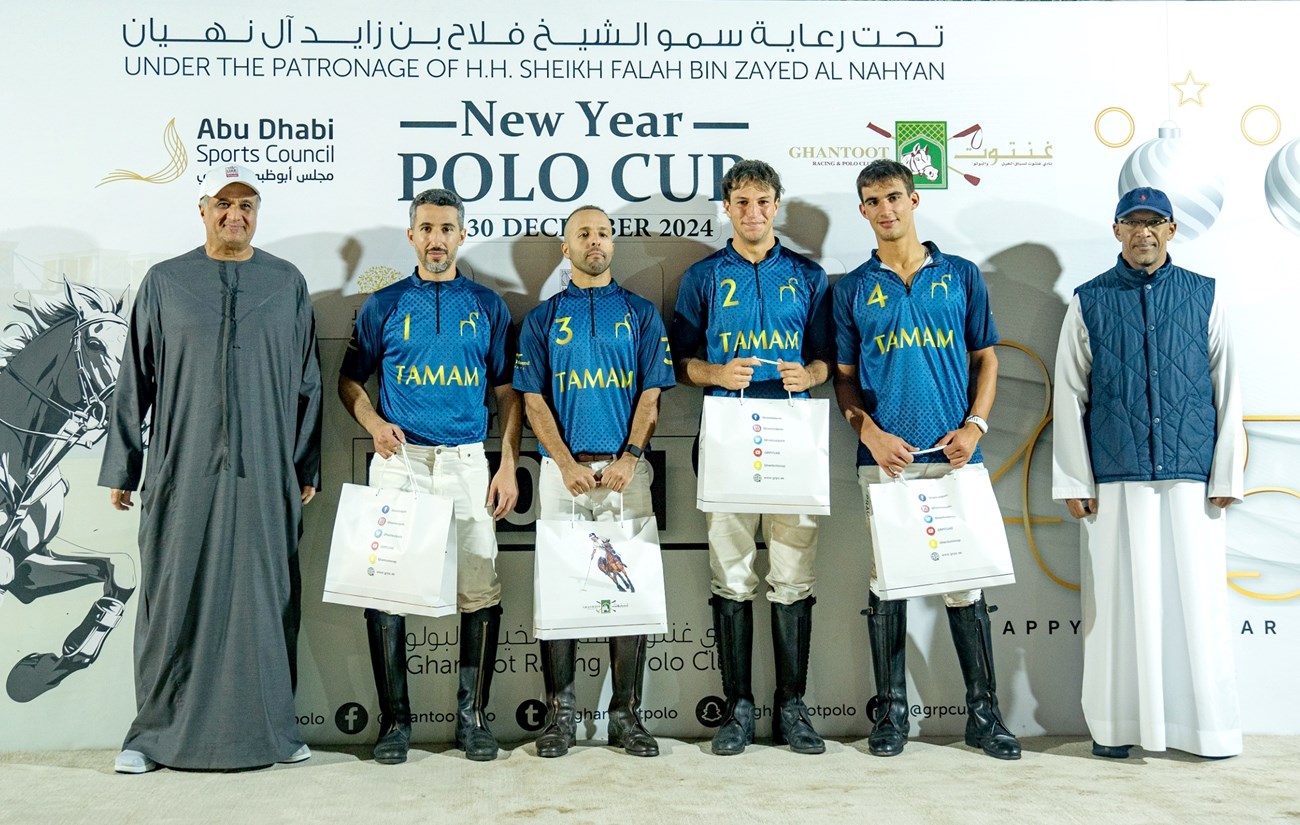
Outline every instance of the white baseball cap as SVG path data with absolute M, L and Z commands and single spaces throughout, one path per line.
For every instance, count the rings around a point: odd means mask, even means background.
M 202 182 L 200 190 L 200 199 L 217 195 L 223 188 L 232 183 L 241 183 L 249 187 L 260 197 L 255 173 L 246 167 L 235 164 L 213 166 L 205 176 Z

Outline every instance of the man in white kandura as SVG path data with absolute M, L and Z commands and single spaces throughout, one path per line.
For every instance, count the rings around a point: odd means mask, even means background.
M 1083 709 L 1097 757 L 1125 758 L 1134 744 L 1153 752 L 1170 747 L 1211 758 L 1240 754 L 1242 743 L 1227 605 L 1225 509 L 1243 497 L 1244 434 L 1228 327 L 1215 281 L 1174 265 L 1165 249 L 1178 230 L 1169 198 L 1159 190 L 1143 187 L 1122 196 L 1112 230 L 1122 246 L 1116 265 L 1076 289 L 1063 324 L 1056 363 L 1053 497 L 1064 500 L 1085 531 L 1081 584 L 1084 628 Z

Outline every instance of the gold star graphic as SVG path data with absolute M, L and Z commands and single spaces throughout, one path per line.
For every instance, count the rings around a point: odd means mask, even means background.
M 1211 85 L 1206 82 L 1198 82 L 1189 69 L 1184 81 L 1169 84 L 1180 93 L 1179 107 L 1190 103 L 1204 106 L 1201 99 L 1204 89 Z

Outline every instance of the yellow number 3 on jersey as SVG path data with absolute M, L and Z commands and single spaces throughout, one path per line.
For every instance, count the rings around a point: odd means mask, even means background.
M 559 325 L 562 336 L 555 338 L 555 343 L 559 345 L 567 344 L 573 338 L 573 333 L 569 325 L 572 316 L 556 318 L 556 323 Z

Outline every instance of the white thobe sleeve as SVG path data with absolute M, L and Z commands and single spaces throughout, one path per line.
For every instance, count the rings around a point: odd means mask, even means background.
M 1053 498 L 1058 500 L 1095 498 L 1096 494 L 1084 418 L 1089 403 L 1089 381 L 1092 358 L 1087 328 L 1082 318 L 1079 299 L 1076 295 L 1071 298 L 1062 327 L 1056 357 L 1053 397 Z
M 1229 324 L 1217 290 L 1211 310 L 1208 333 L 1208 356 L 1217 417 L 1214 456 L 1208 484 L 1207 497 L 1230 497 L 1239 502 L 1244 498 L 1244 461 L 1246 453 L 1241 394 L 1238 382 L 1235 353 L 1231 340 Z

